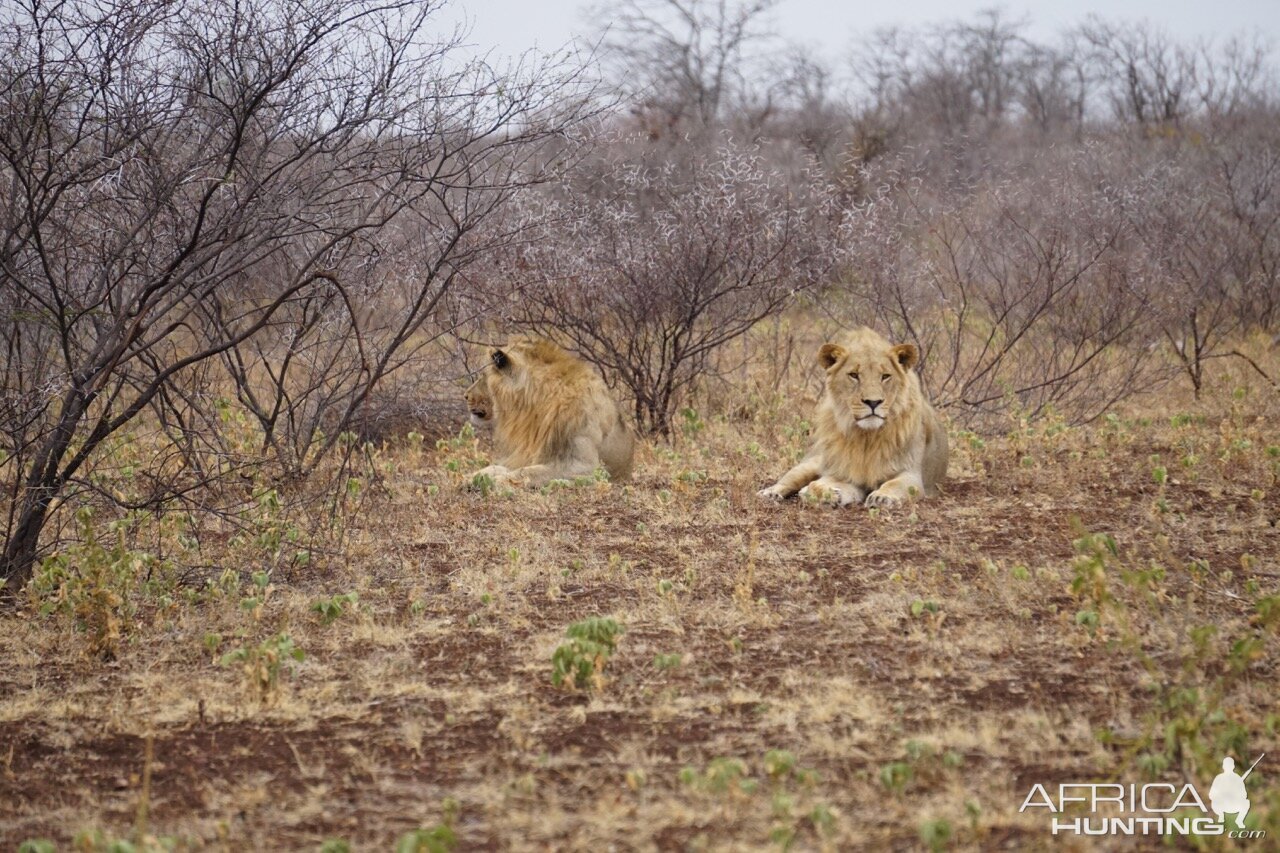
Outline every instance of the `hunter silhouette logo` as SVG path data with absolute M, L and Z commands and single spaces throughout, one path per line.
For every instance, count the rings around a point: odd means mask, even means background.
M 1019 814 L 1031 809 L 1048 809 L 1052 834 L 1073 834 L 1090 836 L 1179 835 L 1224 835 L 1236 839 L 1264 838 L 1267 831 L 1245 829 L 1245 819 L 1251 808 L 1245 781 L 1264 757 L 1265 753 L 1257 757 L 1243 775 L 1235 773 L 1235 760 L 1228 756 L 1222 761 L 1222 772 L 1214 778 L 1208 790 L 1208 805 L 1195 784 L 1187 782 L 1176 785 L 1165 782 L 1137 784 L 1099 783 L 1063 783 L 1053 787 L 1034 783 L 1019 809 Z M 1228 826 L 1227 815 L 1234 815 L 1234 826 Z
M 1250 805 L 1244 781 L 1266 754 L 1260 755 L 1243 775 L 1237 775 L 1234 771 L 1234 759 L 1227 757 L 1222 761 L 1223 772 L 1216 776 L 1209 790 L 1210 802 L 1213 811 L 1224 824 L 1226 819 L 1226 814 L 1235 814 L 1236 827 L 1244 830 L 1244 820 L 1249 810 Z

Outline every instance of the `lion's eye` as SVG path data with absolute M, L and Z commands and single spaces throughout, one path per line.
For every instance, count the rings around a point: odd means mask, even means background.
M 855 371 L 851 371 L 848 375 L 854 380 L 857 381 L 859 378 L 859 373 Z
M 889 374 L 883 374 L 881 378 L 883 382 L 887 382 L 891 379 L 891 375 Z

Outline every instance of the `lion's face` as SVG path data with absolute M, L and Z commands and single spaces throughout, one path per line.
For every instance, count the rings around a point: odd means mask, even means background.
M 486 384 L 486 378 L 483 374 L 465 391 L 465 398 L 469 411 L 470 423 L 477 428 L 486 428 L 491 426 L 493 415 L 493 405 Z
M 918 349 L 912 344 L 887 345 L 875 334 L 850 338 L 845 345 L 826 343 L 819 350 L 819 363 L 826 369 L 828 393 L 842 415 L 842 428 L 854 428 L 870 431 L 878 430 L 910 404 L 906 382 L 908 373 L 918 361 Z
M 489 352 L 489 362 L 465 394 L 472 425 L 477 428 L 490 428 L 495 426 L 496 411 L 504 406 L 511 406 L 514 397 L 520 397 L 537 379 L 533 376 L 545 362 L 546 349 L 549 345 L 536 339 L 516 338 L 504 346 L 492 348 Z M 501 398 L 501 405 L 495 402 L 495 398 Z

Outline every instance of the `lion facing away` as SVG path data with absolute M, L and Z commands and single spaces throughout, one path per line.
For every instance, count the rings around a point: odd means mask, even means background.
M 521 337 L 493 350 L 484 373 L 465 394 L 473 424 L 492 423 L 496 462 L 476 474 L 488 476 L 498 485 L 542 486 L 553 480 L 589 476 L 602 464 L 614 481 L 630 477 L 635 441 L 600 376 L 589 365 L 546 339 Z
M 781 500 L 796 494 L 839 506 L 862 503 L 869 507 L 893 506 L 919 494 L 935 494 L 946 473 L 948 450 L 946 431 L 923 394 L 915 368 L 920 356 L 914 344 L 894 345 L 872 330 L 864 327 L 846 334 L 836 342 L 822 345 L 817 358 L 826 372 L 826 390 L 815 415 L 815 442 L 809 454 L 772 486 L 757 493 L 763 498 Z

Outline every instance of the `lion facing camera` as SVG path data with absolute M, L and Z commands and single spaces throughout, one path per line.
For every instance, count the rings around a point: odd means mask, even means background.
M 600 376 L 589 365 L 548 340 L 522 336 L 492 350 L 485 372 L 465 394 L 473 422 L 492 424 L 496 463 L 476 473 L 491 478 L 496 485 L 540 487 L 553 480 L 591 476 L 602 464 L 614 482 L 630 477 L 635 441 Z
M 946 474 L 948 451 L 947 433 L 923 393 L 915 369 L 920 355 L 914 344 L 893 344 L 866 327 L 845 334 L 838 342 L 823 344 L 817 358 L 826 372 L 826 390 L 816 412 L 814 445 L 807 456 L 772 486 L 758 492 L 763 499 L 782 500 L 796 494 L 840 507 L 862 502 L 869 507 L 893 506 L 921 494 L 933 495 Z

